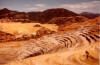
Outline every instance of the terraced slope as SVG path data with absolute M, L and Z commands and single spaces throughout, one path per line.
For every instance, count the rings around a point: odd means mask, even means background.
M 27 43 L 17 50 L 16 57 L 13 59 L 18 59 L 14 62 L 12 62 L 5 65 L 99 65 L 99 41 L 100 43 L 99 38 L 100 40 L 99 31 L 100 31 L 99 27 L 100 23 L 99 25 L 100 18 L 98 18 L 94 20 L 88 21 L 81 23 L 76 23 L 70 26 L 70 30 L 69 28 L 65 28 L 67 29 L 67 31 L 54 34 L 45 36 L 40 38 L 36 40 L 32 40 Z M 35 57 L 36 56 L 38 57 Z
M 72 49 L 74 50 L 70 49 L 72 50 L 66 50 L 65 48 L 63 52 L 61 52 L 50 54 L 43 55 L 35 57 L 28 58 L 23 60 L 17 61 L 10 63 L 4 65 L 99 65 L 99 53 L 97 52 L 99 52 L 98 48 L 99 50 L 98 45 L 98 41 L 97 43 L 93 43 L 87 46 L 85 46 L 82 48 Z
M 57 51 L 58 49 L 65 48 L 77 48 L 79 46 L 83 46 L 84 43 L 86 45 L 91 43 L 94 42 L 99 41 L 99 21 L 96 21 L 92 22 L 92 20 L 89 24 L 88 22 L 81 23 L 81 25 L 77 28 L 73 30 L 70 30 L 64 33 L 61 33 L 61 32 L 57 34 L 54 34 L 46 36 L 43 37 L 38 39 L 39 40 L 34 40 L 34 41 L 29 43 L 29 44 L 24 45 L 19 52 L 18 58 L 23 59 L 28 57 L 35 56 L 43 54 L 49 53 L 53 51 Z

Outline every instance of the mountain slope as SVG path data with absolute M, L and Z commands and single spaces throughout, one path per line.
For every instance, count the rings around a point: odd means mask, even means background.
M 49 9 L 46 10 L 42 12 L 33 12 L 35 11 L 31 12 L 26 12 L 28 13 L 24 12 L 13 11 L 6 8 L 3 9 L 1 9 L 0 12 L 0 19 L 3 18 L 7 18 L 11 19 L 11 20 L 16 22 L 20 21 L 23 22 L 27 22 L 25 21 L 29 22 L 32 21 L 30 22 L 35 21 L 37 21 L 41 23 L 48 23 L 48 21 L 55 17 L 66 17 L 75 16 L 79 15 L 69 10 L 61 8 Z M 16 19 L 17 19 L 17 20 L 16 21 Z

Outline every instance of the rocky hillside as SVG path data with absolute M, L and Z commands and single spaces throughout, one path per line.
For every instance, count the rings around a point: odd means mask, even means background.
M 23 22 L 27 22 L 25 21 L 30 22 L 31 20 L 31 22 L 33 21 L 37 21 L 41 23 L 48 23 L 48 21 L 55 17 L 66 17 L 75 16 L 79 15 L 69 10 L 61 8 L 49 9 L 42 12 L 26 12 L 28 13 L 24 12 L 13 11 L 6 8 L 3 9 L 1 9 L 0 12 L 0 19 L 4 18 L 8 18 L 16 22 L 20 21 Z
M 28 17 L 28 15 L 24 12 L 19 12 L 10 10 L 6 8 L 2 9 L 0 11 L 0 19 L 3 18 L 16 19 L 27 19 Z
M 50 20 L 54 18 L 63 17 L 71 17 L 80 16 L 78 15 L 86 17 L 90 19 L 95 18 L 99 16 L 100 16 L 100 14 L 99 13 L 95 13 L 85 12 L 78 14 L 69 10 L 62 8 L 58 8 L 48 9 L 43 11 L 39 11 L 35 12 L 36 11 L 28 12 L 23 12 L 13 11 L 6 8 L 2 9 L 0 11 L 0 19 L 4 18 L 2 19 L 7 18 L 13 21 L 14 22 L 31 22 L 35 21 L 33 22 L 45 23 L 49 23 Z
M 9 41 L 10 41 L 15 38 L 15 36 L 11 34 L 1 31 L 0 32 L 0 42 Z
M 61 31 L 69 31 L 70 29 L 70 31 L 76 28 L 77 29 L 80 25 L 80 28 L 82 24 L 80 23 L 82 22 L 77 22 L 79 23 L 69 23 L 71 24 L 66 23 L 60 26 L 59 26 L 58 30 Z M 84 22 L 83 22 L 85 26 L 86 25 L 88 24 L 86 23 L 84 23 L 86 21 L 92 23 L 90 24 L 94 24 L 94 22 L 99 22 L 100 21 L 100 17 L 96 17 L 95 19 L 86 19 L 88 18 L 84 19 Z M 98 25 L 98 27 L 99 27 L 99 26 Z
M 45 21 L 43 22 L 48 21 L 55 17 L 66 17 L 75 16 L 79 15 L 69 10 L 61 8 L 57 8 L 55 9 L 50 9 L 43 11 L 42 15 L 43 19 L 46 19 L 42 21 Z
M 49 23 L 52 24 L 63 25 L 67 24 L 68 25 L 74 23 L 81 22 L 83 22 L 89 19 L 83 16 L 74 16 L 72 17 L 56 17 L 50 20 Z

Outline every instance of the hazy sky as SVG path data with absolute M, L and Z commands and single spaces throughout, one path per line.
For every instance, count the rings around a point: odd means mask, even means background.
M 100 0 L 0 0 L 0 10 L 2 8 L 6 8 L 14 10 L 23 11 L 27 11 L 25 12 L 30 11 L 41 11 L 51 8 L 65 8 L 75 12 L 79 12 L 78 13 L 85 11 L 92 12 L 100 13 Z

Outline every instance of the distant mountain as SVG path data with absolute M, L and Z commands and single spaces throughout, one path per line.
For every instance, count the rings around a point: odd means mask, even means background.
M 57 8 L 55 9 L 50 9 L 43 11 L 42 15 L 43 19 L 44 19 L 46 20 L 42 20 L 45 22 L 50 20 L 55 17 L 66 17 L 75 16 L 79 15 L 69 10 L 61 8 Z
M 12 19 L 10 20 L 19 19 L 28 19 L 29 18 L 27 14 L 28 13 L 23 12 L 19 12 L 10 10 L 6 8 L 2 9 L 0 11 L 0 19 L 5 18 Z
M 6 8 L 2 9 L 0 11 L 0 18 L 2 18 L 9 17 L 9 13 L 12 12 Z
M 42 12 L 26 12 L 28 13 L 24 12 L 13 11 L 6 8 L 3 9 L 1 9 L 0 12 L 0 19 L 3 18 L 8 18 L 13 20 L 18 19 L 20 20 L 25 19 L 26 20 L 27 19 L 31 21 L 37 21 L 41 23 L 48 23 L 48 20 L 49 22 L 52 18 L 57 17 L 68 17 L 73 16 L 77 16 L 79 15 L 69 10 L 62 8 L 48 9 Z
M 71 11 L 61 8 L 56 8 L 54 9 L 49 9 L 42 12 L 30 12 L 28 13 L 30 18 L 30 20 L 40 21 L 42 23 L 48 23 L 48 20 L 49 22 L 52 18 L 57 17 L 67 17 L 71 16 L 75 16 L 79 15 Z
M 95 18 L 99 16 L 100 16 L 100 14 L 98 13 L 94 13 L 88 12 L 84 12 L 79 14 L 81 15 L 91 19 Z
M 10 10 L 6 8 L 2 9 L 0 11 L 0 18 L 6 18 L 4 17 L 12 18 L 16 18 L 17 20 L 18 16 L 18 15 L 22 17 L 23 19 L 22 14 L 24 17 L 25 13 L 26 12 L 19 12 Z

